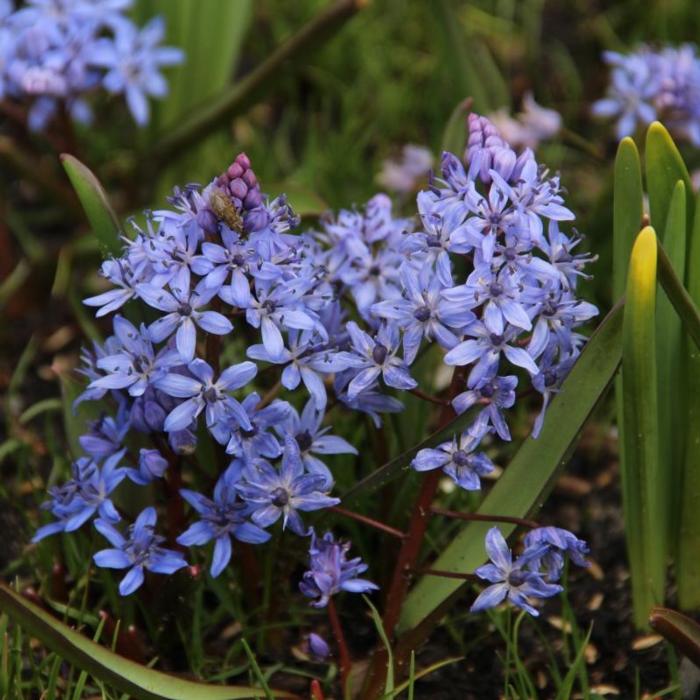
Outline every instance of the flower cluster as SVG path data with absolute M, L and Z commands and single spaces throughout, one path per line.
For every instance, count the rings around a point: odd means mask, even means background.
M 132 0 L 30 0 L 20 9 L 14 9 L 12 0 L 0 0 L 0 98 L 20 101 L 29 105 L 28 124 L 32 130 L 41 130 L 64 108 L 77 122 L 90 123 L 92 111 L 86 96 L 99 89 L 124 97 L 135 120 L 141 126 L 149 120 L 148 97 L 163 98 L 167 92 L 167 84 L 160 71 L 161 67 L 174 65 L 184 60 L 180 49 L 161 46 L 164 35 L 164 23 L 157 16 L 140 30 L 125 13 L 133 4 Z
M 511 552 L 499 529 L 495 527 L 489 530 L 486 539 L 486 551 L 491 561 L 475 570 L 477 576 L 491 583 L 477 598 L 471 608 L 474 613 L 495 606 L 506 600 L 536 617 L 540 613 L 532 606 L 533 598 L 548 598 L 564 590 L 558 583 L 564 566 L 564 557 L 567 553 L 572 561 L 579 566 L 588 566 L 585 556 L 588 552 L 587 544 L 566 530 L 554 527 L 535 528 L 526 535 L 524 551 L 514 560 Z
M 574 252 L 581 238 L 563 233 L 559 223 L 573 220 L 573 213 L 564 206 L 559 179 L 537 163 L 529 148 L 518 154 L 504 141 L 488 119 L 471 114 L 469 140 L 464 163 L 450 152 L 442 155 L 442 177 L 434 180 L 430 189 L 417 195 L 422 230 L 406 235 L 401 246 L 409 261 L 403 271 L 402 299 L 376 305 L 376 313 L 395 319 L 404 332 L 405 354 L 414 358 L 422 337 L 434 338 L 446 351 L 445 364 L 466 369 L 466 383 L 452 401 L 459 414 L 473 408 L 476 417 L 463 434 L 433 449 L 420 450 L 412 465 L 420 471 L 442 468 L 459 486 L 478 490 L 481 476 L 493 470 L 489 458 L 476 450 L 486 434 L 495 433 L 503 440 L 511 440 L 504 412 L 516 402 L 516 389 L 526 379 L 542 397 L 542 409 L 534 424 L 533 437 L 540 433 L 546 407 L 578 355 L 584 339 L 574 329 L 598 313 L 594 306 L 576 297 L 576 286 L 592 257 Z M 467 279 L 461 283 L 455 279 L 458 268 L 467 260 Z
M 243 153 L 205 187 L 191 185 L 175 190 L 167 208 L 146 213 L 143 222 L 134 221 L 120 258 L 104 261 L 101 270 L 109 289 L 85 300 L 100 318 L 112 314 L 112 336 L 84 351 L 81 371 L 89 384 L 77 401 L 99 401 L 113 409 L 91 424 L 79 442 L 85 454 L 74 463 L 72 480 L 51 488 L 45 507 L 54 518 L 34 538 L 76 530 L 91 519 L 114 548 L 95 556 L 96 565 L 130 569 L 120 589 L 126 595 L 140 586 L 145 570 L 166 574 L 184 567 L 184 557 L 167 549 L 155 531 L 155 510 L 144 511 L 125 536 L 123 522 L 130 513 L 114 492 L 124 479 L 174 500 L 173 483 L 190 511 L 191 523 L 169 521 L 170 536 L 182 547 L 213 546 L 210 574 L 218 577 L 231 562 L 234 540 L 260 546 L 276 527 L 310 539 L 310 568 L 300 586 L 321 607 L 338 591 L 370 591 L 375 585 L 357 577 L 367 568 L 359 559 L 346 560 L 349 545 L 315 536 L 307 514 L 338 505 L 328 456 L 358 453 L 352 444 L 332 433 L 327 416 L 330 409 L 363 412 L 378 426 L 384 414 L 403 410 L 402 394 L 418 388 L 410 366 L 434 342 L 462 380 L 452 404 L 459 413 L 474 408 L 474 418 L 464 432 L 434 450 L 421 450 L 412 465 L 419 471 L 440 468 L 464 489 L 475 489 L 494 465 L 478 447 L 488 434 L 511 439 L 505 413 L 516 401 L 516 389 L 527 377 L 544 402 L 533 432 L 538 433 L 547 404 L 578 354 L 584 339 L 574 329 L 597 311 L 576 297 L 576 284 L 591 257 L 573 252 L 580 239 L 562 233 L 558 222 L 574 219 L 563 203 L 558 179 L 537 164 L 529 149 L 518 155 L 500 138 L 490 121 L 472 114 L 466 164 L 450 153 L 443 154 L 442 176 L 418 195 L 419 220 L 396 217 L 388 196 L 377 194 L 364 206 L 324 217 L 318 230 L 298 232 L 299 220 L 284 196 L 265 196 L 247 156 Z M 207 475 L 213 452 L 221 465 L 212 483 Z
M 608 51 L 603 54 L 603 59 L 611 68 L 611 77 L 607 96 L 593 104 L 593 112 L 596 116 L 617 118 L 617 138 L 633 135 L 638 127 L 647 125 L 656 119 L 663 120 L 674 133 L 696 145 L 700 145 L 700 60 L 693 45 L 688 44 L 678 47 L 666 47 L 656 50 L 644 45 L 629 55 Z

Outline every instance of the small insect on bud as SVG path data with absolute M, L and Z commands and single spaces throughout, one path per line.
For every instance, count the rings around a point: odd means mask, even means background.
M 224 192 L 215 189 L 211 194 L 209 203 L 212 210 L 217 217 L 225 222 L 231 229 L 240 233 L 244 232 L 243 220 L 228 196 Z

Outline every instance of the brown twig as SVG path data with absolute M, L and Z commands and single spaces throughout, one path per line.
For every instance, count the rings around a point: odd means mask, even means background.
M 436 515 L 467 521 L 494 522 L 500 522 L 518 525 L 531 529 L 541 527 L 536 521 L 512 516 L 502 516 L 486 514 L 470 513 L 449 510 L 436 507 L 431 507 L 431 512 Z
M 423 400 L 437 405 L 444 406 L 449 406 L 451 402 L 449 400 L 430 395 L 417 388 L 408 390 L 408 392 L 419 398 Z
M 332 506 L 329 510 L 367 525 L 401 540 L 405 539 L 407 534 L 384 523 L 367 516 L 344 508 L 339 506 Z

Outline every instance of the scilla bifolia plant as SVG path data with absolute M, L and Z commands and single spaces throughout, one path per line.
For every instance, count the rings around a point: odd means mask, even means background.
M 308 552 L 297 588 L 314 608 L 327 608 L 346 685 L 352 664 L 335 600 L 339 594 L 375 592 L 374 562 L 350 555 L 351 544 L 324 528 L 323 512 L 356 520 L 402 541 L 384 597 L 384 637 L 392 639 L 402 615 L 412 574 L 484 583 L 471 608 L 478 612 L 506 601 L 536 616 L 538 600 L 558 594 L 565 557 L 584 566 L 587 546 L 570 532 L 524 519 L 545 487 L 530 495 L 524 482 L 517 496 L 534 500 L 504 506 L 506 512 L 473 514 L 441 510 L 434 505 L 439 480 L 445 475 L 463 490 L 478 491 L 494 466 L 481 445 L 485 438 L 511 440 L 507 415 L 520 396 L 533 392 L 541 397 L 530 443 L 542 446 L 547 480 L 563 460 L 555 450 L 568 445 L 616 367 L 615 355 L 589 382 L 593 393 L 576 396 L 584 417 L 574 411 L 561 425 L 548 430 L 544 412 L 561 389 L 585 342 L 576 328 L 597 314 L 596 308 L 577 297 L 577 285 L 592 257 L 576 251 L 580 238 L 561 230 L 575 218 L 564 202 L 558 177 L 539 164 L 529 149 L 516 154 L 487 119 L 471 113 L 465 160 L 447 152 L 442 155 L 441 172 L 417 198 L 418 217 L 398 219 L 387 196 L 378 194 L 363 207 L 323 219 L 318 230 L 303 230 L 284 196 L 266 197 L 244 153 L 206 187 L 189 185 L 174 192 L 168 208 L 146 213 L 143 223 L 133 222 L 121 256 L 102 263 L 109 290 L 84 300 L 101 317 L 111 316 L 112 335 L 84 351 L 82 372 L 89 382 L 76 404 L 98 401 L 104 415 L 85 427 L 70 480 L 52 487 L 44 507 L 49 517 L 34 539 L 94 527 L 105 541 L 93 554 L 94 565 L 119 571 L 121 595 L 135 595 L 150 574 L 169 575 L 184 569 L 205 547 L 211 578 L 251 576 L 259 551 L 284 533 L 302 539 Z M 364 448 L 332 433 L 364 414 L 377 430 L 387 414 L 401 412 L 409 393 L 437 411 L 437 435 L 399 459 L 422 476 L 409 521 L 390 524 L 338 505 L 335 454 L 357 455 Z M 529 527 L 521 552 L 514 556 L 498 526 L 490 526 L 478 543 L 481 566 L 473 570 L 418 569 L 430 517 L 492 522 Z M 453 376 L 444 394 L 432 395 L 418 386 L 414 362 L 433 345 Z M 137 512 L 119 497 L 127 480 L 146 490 L 147 507 Z M 375 669 L 382 652 L 377 652 L 364 693 L 373 698 L 387 685 Z M 97 197 L 94 183 L 78 190 L 85 204 Z M 536 485 L 545 468 L 533 463 L 529 482 Z M 594 352 L 606 338 L 603 333 L 586 352 Z

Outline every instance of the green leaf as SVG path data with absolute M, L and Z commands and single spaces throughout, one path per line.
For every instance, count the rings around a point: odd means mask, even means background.
M 467 131 L 467 118 L 472 102 L 471 98 L 467 97 L 458 104 L 453 110 L 444 129 L 441 145 L 441 150 L 450 152 L 461 157 L 466 145 Z
M 149 150 L 142 160 L 158 167 L 177 157 L 186 149 L 210 136 L 213 130 L 223 125 L 253 105 L 279 81 L 287 77 L 290 70 L 303 64 L 308 55 L 326 43 L 366 4 L 366 0 L 337 0 L 319 13 L 277 49 L 264 61 L 234 85 L 200 106 Z
M 129 694 L 139 700 L 234 700 L 265 697 L 264 690 L 235 686 L 217 686 L 194 682 L 150 669 L 118 655 L 106 648 L 97 644 L 54 618 L 39 607 L 23 598 L 4 583 L 0 583 L 0 609 L 32 635 L 39 639 L 44 645 L 96 679 L 109 684 L 116 690 Z M 274 691 L 274 697 L 293 698 L 299 697 L 290 693 Z
M 177 0 L 140 0 L 137 7 L 142 23 L 156 15 L 164 17 L 166 24 L 166 42 L 183 50 L 186 58 L 183 63 L 167 70 L 169 90 L 165 100 L 154 102 L 152 119 L 146 135 L 150 141 L 163 136 L 176 127 L 201 105 L 216 97 L 226 90 L 236 72 L 243 41 L 248 30 L 252 16 L 252 0 Z M 173 166 L 159 173 L 159 194 L 165 196 L 177 183 L 207 181 L 221 168 L 222 153 L 230 149 L 230 139 L 225 133 L 214 132 L 195 148 L 181 150 Z
M 663 231 L 667 221 L 673 191 L 678 180 L 682 180 L 686 189 L 686 209 L 689 223 L 693 221 L 694 205 L 692 184 L 686 166 L 679 152 L 666 128 L 659 122 L 653 122 L 648 129 L 646 138 L 645 165 L 651 224 L 658 231 Z
M 620 362 L 622 347 L 622 306 L 618 305 L 607 316 L 592 336 L 551 404 L 540 436 L 536 440 L 528 437 L 478 510 L 480 514 L 524 517 L 538 508 L 572 451 L 580 431 L 614 376 Z M 423 577 L 409 593 L 399 623 L 399 629 L 404 632 L 415 628 L 455 592 L 464 583 L 453 579 Z M 437 569 L 470 573 L 484 561 L 484 538 L 491 524 L 483 522 L 471 522 L 459 532 L 432 566 Z M 515 525 L 499 525 L 504 535 L 509 536 Z
M 122 234 L 119 222 L 109 203 L 105 192 L 100 183 L 92 171 L 72 155 L 62 153 L 61 162 L 82 205 L 89 222 L 104 254 L 117 255 L 121 254 L 122 242 L 120 238 Z
M 696 347 L 700 348 L 700 310 L 689 293 L 685 288 L 670 259 L 660 243 L 657 252 L 657 269 L 658 277 L 664 291 L 675 311 L 679 316 L 685 330 L 688 334 Z
M 673 644 L 681 654 L 685 656 L 700 669 L 700 624 L 677 611 L 661 607 L 656 607 L 651 611 L 649 619 L 651 627 Z
M 618 300 L 624 294 L 629 257 L 635 238 L 642 226 L 643 204 L 643 195 L 641 166 L 637 148 L 633 140 L 627 137 L 620 142 L 617 152 L 614 169 L 613 239 L 613 299 Z
M 624 425 L 622 486 L 628 551 L 630 563 L 635 624 L 640 628 L 646 626 L 648 613 L 652 606 L 662 601 L 664 595 L 667 510 L 659 459 L 659 420 L 657 392 L 656 328 L 655 323 L 657 274 L 657 240 L 653 227 L 645 227 L 638 236 L 633 248 L 628 275 L 623 331 L 623 364 L 622 387 Z
M 700 442 L 700 351 L 697 345 L 687 344 L 686 360 L 684 370 L 687 413 L 683 478 L 680 486 L 682 497 L 677 567 L 678 602 L 682 609 L 700 609 L 700 555 L 700 517 L 700 451 L 697 446 Z M 700 195 L 690 242 L 687 264 L 687 293 L 697 309 L 700 305 Z
M 685 433 L 685 382 L 682 370 L 684 350 L 682 322 L 667 294 L 660 294 L 657 299 L 656 320 L 656 332 L 658 367 L 658 390 L 660 495 L 665 513 L 667 549 L 670 553 L 676 546 L 680 509 L 680 489 L 684 444 L 677 436 Z M 676 276 L 684 274 L 686 254 L 686 195 L 684 182 L 679 179 L 673 191 L 664 232 L 663 243 L 666 260 Z M 657 264 L 657 272 L 661 266 Z

